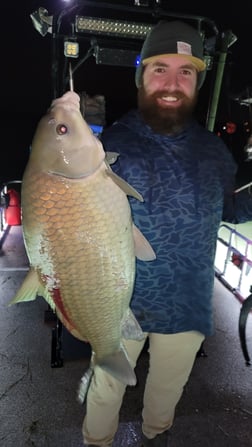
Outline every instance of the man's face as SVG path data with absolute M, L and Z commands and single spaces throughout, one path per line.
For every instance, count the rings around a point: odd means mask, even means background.
M 197 99 L 198 94 L 197 85 L 197 71 L 195 66 L 185 56 L 162 56 L 147 64 L 143 73 L 142 82 L 138 92 L 138 103 L 139 109 L 148 125 L 156 132 L 164 134 L 173 134 L 179 132 L 189 120 L 192 115 Z

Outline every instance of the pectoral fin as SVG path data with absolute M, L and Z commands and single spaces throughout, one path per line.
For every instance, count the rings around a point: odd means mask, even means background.
M 114 164 L 117 160 L 119 156 L 119 153 L 107 151 L 105 154 L 105 159 L 108 163 L 109 165 Z
M 144 201 L 142 195 L 134 188 L 123 179 L 115 173 L 112 170 L 108 164 L 109 163 L 106 163 L 107 167 L 107 171 L 106 172 L 109 177 L 114 181 L 114 183 L 124 191 L 126 195 L 131 196 L 142 202 Z

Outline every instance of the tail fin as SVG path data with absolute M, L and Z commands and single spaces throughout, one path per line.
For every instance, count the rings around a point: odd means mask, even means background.
M 90 366 L 81 379 L 77 393 L 77 399 L 80 404 L 84 404 L 86 397 L 95 368 L 96 365 L 103 369 L 116 379 L 125 384 L 126 385 L 135 385 L 137 381 L 134 371 L 129 362 L 127 354 L 125 349 L 122 345 L 120 350 L 106 357 L 100 361 L 99 360 L 96 364 L 94 351 L 91 358 Z
M 85 401 L 87 393 L 94 371 L 93 367 L 91 366 L 85 373 L 82 377 L 81 379 L 77 393 L 77 401 L 81 404 L 83 404 Z

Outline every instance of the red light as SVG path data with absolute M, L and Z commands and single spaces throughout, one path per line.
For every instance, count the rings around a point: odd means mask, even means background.
M 237 127 L 235 123 L 231 122 L 227 122 L 226 125 L 226 131 L 228 134 L 232 134 L 236 132 Z

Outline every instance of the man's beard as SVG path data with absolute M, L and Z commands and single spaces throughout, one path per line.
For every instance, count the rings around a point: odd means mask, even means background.
M 170 93 L 166 91 L 160 91 L 148 96 L 147 96 L 143 86 L 140 86 L 138 93 L 138 108 L 145 121 L 155 132 L 167 135 L 179 133 L 186 125 L 190 120 L 193 114 L 197 100 L 198 94 L 197 90 L 192 98 L 189 98 L 179 91 Z M 156 99 L 163 96 L 175 96 L 183 100 L 183 103 L 177 107 L 169 107 L 169 105 L 162 107 L 158 104 Z

